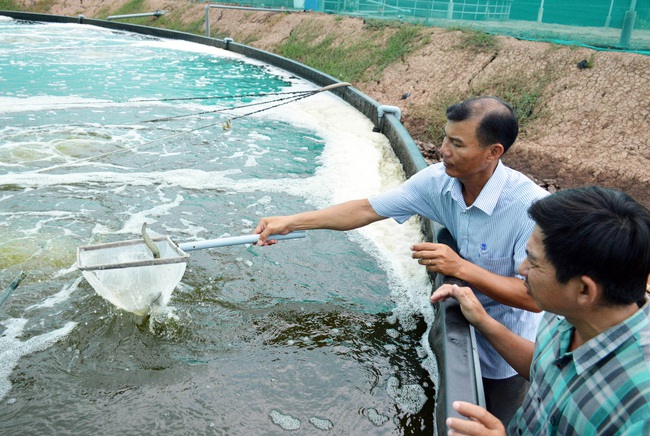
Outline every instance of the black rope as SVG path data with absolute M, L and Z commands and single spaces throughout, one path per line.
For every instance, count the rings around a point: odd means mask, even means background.
M 260 109 L 256 111 L 251 112 L 234 117 L 229 120 L 230 121 L 241 118 L 247 116 L 262 112 L 276 107 L 303 99 L 312 95 L 314 94 L 310 92 L 309 94 L 294 97 L 293 96 L 291 100 L 285 102 L 279 103 L 275 105 Z M 319 91 L 314 91 L 314 93 L 315 93 Z M 274 101 L 278 101 L 280 100 L 276 100 Z
M 309 96 L 320 91 L 299 91 L 292 94 L 301 93 L 298 97 L 294 95 L 273 100 L 252 103 L 229 108 L 222 108 L 213 110 L 197 112 L 190 114 L 166 117 L 144 121 L 142 123 L 149 123 L 165 121 L 196 116 L 221 112 L 249 107 L 264 105 L 271 103 L 288 100 L 283 103 L 269 107 L 270 108 L 276 107 L 280 105 L 289 103 Z M 260 111 L 250 113 L 256 113 Z
M 236 119 L 262 112 L 276 107 L 306 98 L 320 91 L 316 91 L 313 93 L 310 92 L 306 94 L 292 97 L 292 100 L 288 101 L 284 101 L 275 105 L 260 109 L 259 110 L 236 116 L 224 122 L 217 122 L 182 131 L 162 138 L 158 138 L 139 144 L 90 157 L 76 160 L 72 162 L 66 162 L 62 164 L 36 170 L 31 172 L 38 173 L 48 171 L 62 167 L 68 166 L 99 159 L 107 156 L 125 152 L 137 148 L 143 148 L 154 143 L 172 138 L 178 136 L 183 135 L 215 126 L 221 124 L 225 131 L 230 128 L 230 122 Z
M 156 102 L 184 101 L 199 100 L 226 99 L 235 99 L 283 95 L 291 95 L 315 92 L 318 91 L 285 91 L 287 92 L 263 93 L 257 93 L 234 95 L 208 96 L 198 97 L 184 97 L 174 98 L 152 99 L 125 100 L 119 101 L 106 101 L 90 103 L 86 101 L 82 102 L 62 102 L 58 103 L 54 102 L 46 104 L 49 106 L 62 105 L 90 105 L 107 104 L 105 105 L 116 104 L 141 103 Z M 24 104 L 18 103 L 15 105 L 20 106 Z M 24 105 L 31 105 L 31 103 L 25 103 Z

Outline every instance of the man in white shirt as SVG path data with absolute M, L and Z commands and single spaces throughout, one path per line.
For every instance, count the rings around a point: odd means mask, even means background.
M 269 245 L 278 241 L 266 240 L 273 233 L 285 234 L 291 231 L 312 229 L 351 230 L 390 217 L 401 223 L 416 213 L 446 226 L 458 245 L 458 254 L 445 244 L 419 243 L 412 246 L 412 256 L 429 271 L 461 279 L 471 287 L 490 315 L 509 327 L 520 336 L 533 340 L 541 315 L 535 302 L 527 293 L 522 278 L 517 275 L 517 268 L 525 257 L 525 246 L 535 224 L 526 213 L 531 203 L 549 194 L 522 174 L 503 165 L 500 158 L 514 142 L 518 133 L 517 119 L 510 105 L 494 97 L 478 97 L 448 107 L 445 135 L 440 151 L 444 160 L 419 172 L 394 190 L 366 199 L 350 201 L 324 209 L 287 216 L 266 217 L 260 220 L 254 232 L 261 235 L 257 245 Z M 477 335 L 487 409 L 507 424 L 521 403 L 528 387 L 526 380 L 519 376 L 483 337 Z

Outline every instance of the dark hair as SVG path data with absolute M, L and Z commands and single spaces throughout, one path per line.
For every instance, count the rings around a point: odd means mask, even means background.
M 516 140 L 518 133 L 518 123 L 516 115 L 511 105 L 495 97 L 485 96 L 466 100 L 460 103 L 449 106 L 446 111 L 446 116 L 449 121 L 459 122 L 475 118 L 480 119 L 476 134 L 480 146 L 486 147 L 492 144 L 499 143 L 504 147 L 504 154 Z
M 561 284 L 576 276 L 587 275 L 604 287 L 604 299 L 611 304 L 625 305 L 643 300 L 650 271 L 650 211 L 625 193 L 596 186 L 563 190 L 535 202 L 528 209 L 529 214 L 539 227 L 542 233 L 546 259 L 556 268 L 556 278 Z

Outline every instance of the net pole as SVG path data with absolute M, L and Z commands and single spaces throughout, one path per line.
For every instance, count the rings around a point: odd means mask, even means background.
M 612 10 L 613 10 L 613 5 L 615 0 L 611 0 L 608 15 L 606 19 L 605 26 L 606 27 L 610 27 Z
M 630 8 L 625 15 L 619 43 L 623 48 L 629 48 L 631 40 L 632 31 L 633 29 L 636 16 L 635 5 L 636 7 L 636 0 L 631 0 Z

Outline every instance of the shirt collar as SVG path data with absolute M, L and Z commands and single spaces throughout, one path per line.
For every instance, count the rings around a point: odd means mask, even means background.
M 481 210 L 489 216 L 491 216 L 498 201 L 503 188 L 507 180 L 508 176 L 507 172 L 503 164 L 500 159 L 494 172 L 474 202 L 471 207 L 476 207 Z M 453 178 L 453 182 L 447 187 L 447 192 L 451 192 L 452 198 L 462 206 L 467 209 L 462 193 L 462 184 L 458 178 Z
M 601 333 L 573 351 L 573 356 L 576 367 L 577 374 L 580 374 L 597 364 L 602 359 L 613 353 L 626 342 L 639 334 L 647 325 L 649 321 L 650 311 L 650 303 L 646 297 L 646 302 L 644 306 L 624 321 Z M 564 320 L 569 327 L 570 324 Z

